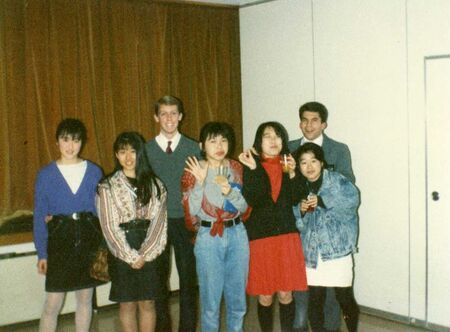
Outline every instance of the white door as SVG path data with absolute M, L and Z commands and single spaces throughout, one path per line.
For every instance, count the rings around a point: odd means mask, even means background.
M 440 57 L 426 58 L 425 63 L 425 81 L 427 134 L 427 295 L 427 322 L 432 325 L 436 325 L 450 327 L 450 55 Z

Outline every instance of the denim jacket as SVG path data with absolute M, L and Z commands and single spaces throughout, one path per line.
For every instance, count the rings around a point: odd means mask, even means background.
M 326 207 L 317 206 L 313 212 L 308 212 L 302 217 L 300 211 L 300 204 L 294 207 L 294 214 L 296 218 L 296 225 L 301 234 L 302 242 L 306 265 L 311 268 L 317 267 L 318 254 L 325 261 L 342 257 L 355 252 L 358 233 L 358 220 L 357 209 L 359 205 L 359 193 L 357 189 L 347 178 L 336 172 L 323 170 L 323 181 L 318 193 Z

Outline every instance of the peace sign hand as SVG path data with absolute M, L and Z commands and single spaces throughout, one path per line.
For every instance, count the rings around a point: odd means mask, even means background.
M 252 170 L 256 169 L 256 162 L 253 156 L 252 151 L 253 150 L 249 149 L 240 154 L 238 158 L 241 163 L 248 167 Z

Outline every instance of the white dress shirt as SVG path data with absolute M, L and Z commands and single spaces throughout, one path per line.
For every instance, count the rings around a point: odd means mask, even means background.
M 322 134 L 315 139 L 313 140 L 308 140 L 307 138 L 303 137 L 301 141 L 301 145 L 302 145 L 308 142 L 314 143 L 320 146 L 322 146 L 323 142 L 323 134 Z
M 171 148 L 174 152 L 181 138 L 181 135 L 178 131 L 173 138 L 169 139 L 162 134 L 161 133 L 155 137 L 155 139 L 157 143 L 163 151 L 166 151 L 168 144 L 169 141 L 171 141 Z

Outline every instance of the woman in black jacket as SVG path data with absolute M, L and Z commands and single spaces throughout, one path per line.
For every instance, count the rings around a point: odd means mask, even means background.
M 267 122 L 260 125 L 256 133 L 253 149 L 241 153 L 239 160 L 245 165 L 243 179 L 243 194 L 252 210 L 249 218 L 246 223 L 247 232 L 250 242 L 250 264 L 247 294 L 258 296 L 258 317 L 262 331 L 271 331 L 273 323 L 272 306 L 273 294 L 277 293 L 279 302 L 281 327 L 283 331 L 291 331 L 294 313 L 294 303 L 292 297 L 292 291 L 302 291 L 307 289 L 304 259 L 299 234 L 296 228 L 292 207 L 300 201 L 301 193 L 301 187 L 297 185 L 295 174 L 295 160 L 288 154 L 287 143 L 287 135 L 283 126 L 276 122 Z

